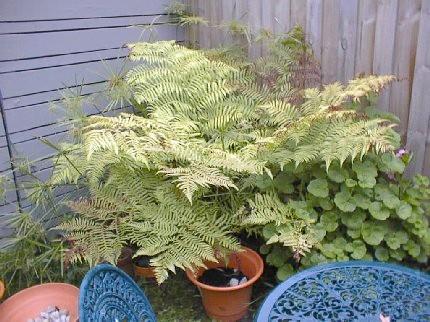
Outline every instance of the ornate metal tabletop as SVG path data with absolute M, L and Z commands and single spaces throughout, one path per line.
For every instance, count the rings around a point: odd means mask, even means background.
M 318 321 L 363 321 L 367 322 L 376 321 L 380 322 L 380 314 L 390 317 L 390 321 L 430 321 L 430 275 L 397 265 L 379 262 L 359 261 L 349 261 L 320 265 L 303 271 L 286 280 L 271 292 L 262 305 L 256 318 L 256 322 L 279 321 L 299 321 L 303 322 Z
M 80 287 L 79 310 L 79 321 L 84 322 L 121 322 L 125 321 L 130 322 L 155 322 L 156 318 L 149 302 L 144 294 L 137 284 L 125 273 L 119 269 L 111 265 L 105 264 L 101 264 L 89 271 L 86 275 Z

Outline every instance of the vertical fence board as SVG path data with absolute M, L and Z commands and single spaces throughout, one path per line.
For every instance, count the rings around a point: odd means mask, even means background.
M 298 25 L 302 26 L 305 30 L 306 32 L 306 28 L 307 10 L 306 12 L 307 5 L 307 1 L 299 0 L 291 0 L 290 7 L 290 29 Z
M 322 24 L 323 4 L 323 0 L 307 0 L 306 15 L 306 30 L 307 38 L 311 45 L 312 45 L 315 56 L 320 62 L 321 60 L 322 44 L 321 40 L 322 36 L 321 37 Z
M 340 0 L 340 45 L 338 48 L 338 56 L 337 79 L 343 82 L 345 82 L 353 78 L 355 73 L 354 68 L 356 45 L 355 37 L 357 29 L 358 0 Z
M 373 68 L 373 73 L 378 74 L 392 74 L 395 38 L 397 13 L 398 5 L 398 0 L 378 0 L 376 21 L 375 42 Z M 389 110 L 389 106 L 390 88 L 387 88 L 379 97 L 378 105 L 382 110 L 387 111 Z
M 406 135 L 409 113 L 408 107 L 410 103 L 413 70 L 414 68 L 417 43 L 418 29 L 420 16 L 421 0 L 412 0 L 408 1 L 400 1 L 395 42 L 393 72 L 400 80 L 394 83 L 391 88 L 390 103 L 390 107 L 389 111 L 400 117 L 400 123 L 397 129 L 404 140 Z
M 201 48 L 209 48 L 211 45 L 210 30 L 210 26 L 202 25 L 200 25 L 198 29 L 198 34 L 199 40 L 198 42 Z M 208 8 L 206 5 L 207 0 L 198 0 L 197 3 L 197 14 L 203 17 L 208 20 L 210 25 L 212 23 L 208 12 Z
M 262 3 L 261 4 L 261 26 L 264 32 L 273 32 L 275 25 L 274 27 L 275 18 L 274 20 L 275 14 L 274 9 L 275 5 L 275 1 L 271 0 L 266 1 L 268 2 Z M 262 56 L 263 56 L 267 55 L 268 49 L 263 40 L 262 49 Z
M 340 45 L 340 33 L 339 29 L 340 19 L 340 0 L 327 0 L 323 2 L 323 6 L 322 41 L 322 56 L 321 60 L 322 74 L 322 79 L 323 83 L 327 83 L 335 81 L 337 77 L 338 53 Z
M 192 47 L 198 47 L 198 39 L 199 39 L 198 35 L 199 25 L 195 24 L 194 24 L 190 26 L 189 27 L 188 32 L 186 36 L 187 41 L 188 40 Z M 197 16 L 201 15 L 197 12 L 198 2 L 198 0 L 185 0 L 184 2 L 187 7 L 187 10 L 193 14 Z
M 292 0 L 287 0 L 279 1 L 279 0 L 274 2 L 274 17 L 275 19 L 274 32 L 279 34 L 280 33 L 286 32 L 289 30 L 291 17 L 290 6 L 290 1 Z
M 248 22 L 251 33 L 255 35 L 259 33 L 262 23 L 262 15 L 261 8 L 262 2 L 254 0 L 252 1 L 248 1 Z M 262 50 L 261 42 L 252 44 L 249 48 L 249 56 L 255 58 L 261 56 Z
M 211 46 L 216 47 L 220 46 L 222 42 L 222 35 L 223 33 L 220 27 L 221 23 L 222 9 L 222 0 L 219 0 L 215 1 L 210 1 L 209 10 L 210 19 L 211 23 L 214 27 L 210 29 L 211 45 Z
M 221 12 L 220 23 L 222 27 L 221 37 L 221 41 L 223 44 L 227 44 L 227 45 L 232 42 L 232 38 L 230 33 L 228 32 L 227 31 L 227 27 L 228 23 L 232 21 L 234 18 L 235 5 L 235 1 L 227 0 L 222 0 L 221 7 Z
M 425 155 L 429 153 L 427 140 L 429 127 L 430 113 L 429 103 L 430 101 L 430 92 L 428 88 L 430 81 L 430 43 L 428 40 L 430 33 L 430 0 L 424 0 L 422 5 L 419 29 L 417 51 L 415 63 L 415 67 L 410 110 L 409 115 L 409 126 L 407 136 L 407 148 L 414 152 L 415 157 L 412 163 L 411 172 L 420 172 L 424 170 L 425 160 L 429 157 Z M 425 172 L 428 174 L 428 167 Z
M 357 25 L 357 40 L 355 60 L 355 74 L 363 73 L 368 74 L 372 73 L 373 65 L 373 60 L 376 19 L 376 1 L 372 0 L 361 0 L 359 3 L 359 9 Z

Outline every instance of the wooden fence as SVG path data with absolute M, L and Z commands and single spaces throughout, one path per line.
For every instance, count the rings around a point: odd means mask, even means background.
M 136 0 L 84 0 L 68 1 L 46 0 L 0 0 L 0 94 L 0 102 L 2 109 L 0 121 L 0 174 L 11 174 L 11 159 L 24 158 L 33 161 L 32 170 L 35 176 L 46 178 L 52 170 L 51 156 L 55 151 L 39 140 L 45 138 L 53 142 L 58 142 L 66 137 L 67 128 L 58 124 L 58 119 L 63 116 L 48 111 L 51 102 L 58 100 L 61 95 L 59 89 L 67 87 L 77 90 L 83 83 L 82 94 L 89 95 L 98 93 L 105 85 L 111 71 L 118 72 L 123 64 L 122 58 L 127 54 L 124 44 L 150 38 L 163 40 L 168 39 L 184 40 L 182 35 L 175 25 L 170 24 L 164 9 L 171 0 L 150 1 Z M 14 211 L 18 204 L 24 211 L 31 204 L 22 192 L 17 193 L 12 190 L 7 194 L 5 202 L 0 201 L 0 215 Z M 15 182 L 19 184 L 25 180 L 25 176 L 16 173 Z M 90 114 L 99 113 L 93 106 L 86 106 L 86 112 Z M 0 219 L 0 236 L 2 232 L 2 225 Z M 151 25 L 151 32 L 146 28 Z
M 384 92 L 379 101 L 380 108 L 394 113 L 400 118 L 401 122 L 398 128 L 407 147 L 414 152 L 415 158 L 411 168 L 412 172 L 422 172 L 430 176 L 430 133 L 429 129 L 430 107 L 430 0 L 187 0 L 195 13 L 206 18 L 209 22 L 209 27 L 201 26 L 189 33 L 190 40 L 198 42 L 202 47 L 215 47 L 229 42 L 229 37 L 227 33 L 211 26 L 221 26 L 232 20 L 239 20 L 248 25 L 251 33 L 256 34 L 263 28 L 276 33 L 285 32 L 297 24 L 303 27 L 317 57 L 321 63 L 323 82 L 346 81 L 361 73 L 372 74 L 394 74 L 400 79 Z M 264 47 L 257 45 L 249 49 L 250 54 L 254 56 L 265 55 Z

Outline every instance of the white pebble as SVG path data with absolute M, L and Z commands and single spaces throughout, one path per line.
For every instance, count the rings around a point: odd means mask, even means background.
M 48 313 L 44 311 L 43 310 L 40 314 L 40 317 L 43 319 L 48 319 L 49 317 L 49 313 Z
M 57 310 L 56 309 L 54 306 L 48 306 L 48 308 L 46 310 L 47 313 L 51 313 Z
M 60 309 L 60 315 L 65 315 L 65 316 L 69 315 L 69 311 L 66 309 Z
M 240 285 L 246 283 L 248 281 L 246 276 L 242 278 L 239 283 Z
M 60 316 L 59 311 L 55 311 L 51 313 L 50 316 L 51 319 L 58 319 Z
M 231 278 L 229 282 L 229 286 L 234 287 L 232 286 L 237 286 L 239 284 L 239 280 L 235 278 Z
M 46 310 L 40 312 L 39 316 L 33 319 L 28 319 L 27 322 L 70 322 L 70 315 L 68 310 L 66 309 L 61 309 L 57 307 L 53 306 L 49 306 Z

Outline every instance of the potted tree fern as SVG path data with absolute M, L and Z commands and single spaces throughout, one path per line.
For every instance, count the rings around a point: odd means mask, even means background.
M 130 45 L 130 59 L 143 62 L 128 72 L 125 80 L 138 110 L 136 114 L 121 114 L 115 117 L 97 116 L 86 118 L 75 143 L 61 148 L 50 183 L 54 185 L 84 181 L 90 192 L 88 198 L 75 201 L 70 205 L 75 217 L 59 226 L 74 240 L 77 260 L 84 259 L 92 263 L 106 261 L 116 263 L 124 245 L 129 242 L 137 244 L 136 256 L 149 256 L 157 280 L 161 283 L 177 268 L 189 270 L 191 278 L 203 291 L 204 287 L 191 277 L 202 275 L 205 263 L 220 262 L 217 249 L 227 253 L 239 252 L 241 247 L 233 232 L 242 224 L 244 210 L 252 210 L 252 200 L 259 201 L 259 208 L 268 200 L 257 196 L 255 186 L 271 186 L 267 182 L 287 164 L 342 161 L 348 158 L 352 159 L 371 150 L 377 153 L 392 149 L 396 136 L 387 121 L 382 119 L 366 120 L 353 109 L 342 109 L 342 104 L 379 90 L 393 78 L 375 76 L 355 80 L 346 86 L 335 84 L 324 88 L 303 91 L 294 104 L 288 100 L 297 92 L 289 92 L 288 86 L 280 82 L 265 78 L 269 73 L 265 70 L 255 73 L 256 68 L 243 67 L 240 63 L 227 64 L 221 59 L 169 42 L 141 43 Z M 282 207 L 266 207 L 261 220 L 268 218 L 283 224 L 300 222 L 305 225 L 309 223 L 298 215 L 287 216 Z M 302 225 L 290 225 L 289 243 L 300 243 L 303 229 Z M 244 273 L 250 281 L 261 275 L 258 261 L 254 269 Z M 254 225 L 259 219 L 252 214 L 245 219 Z M 249 250 L 236 254 L 252 254 Z M 344 142 L 348 142 L 348 149 L 344 149 Z M 236 317 L 244 313 L 235 311 Z

